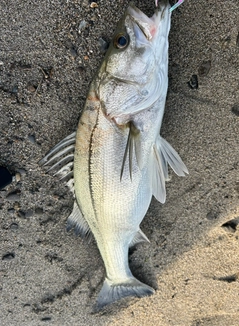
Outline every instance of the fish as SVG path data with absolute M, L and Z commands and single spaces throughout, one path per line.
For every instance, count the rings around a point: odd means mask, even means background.
M 96 307 L 100 310 L 107 305 L 126 297 L 143 297 L 153 294 L 155 290 L 134 277 L 129 267 L 128 254 L 130 247 L 149 240 L 140 228 L 140 224 L 146 214 L 153 196 L 163 204 L 166 199 L 166 188 L 165 183 L 168 179 L 168 165 L 179 176 L 185 176 L 189 171 L 178 154 L 173 148 L 160 134 L 168 86 L 168 37 L 170 28 L 171 14 L 169 2 L 164 0 L 158 3 L 153 16 L 149 17 L 131 3 L 119 22 L 103 61 L 91 83 L 84 107 L 76 131 L 64 139 L 51 150 L 38 164 L 50 167 L 48 172 L 53 172 L 60 180 L 68 185 L 75 199 L 72 212 L 67 221 L 67 230 L 75 229 L 76 234 L 80 234 L 83 238 L 93 236 L 96 242 L 106 270 L 105 280 L 97 298 Z

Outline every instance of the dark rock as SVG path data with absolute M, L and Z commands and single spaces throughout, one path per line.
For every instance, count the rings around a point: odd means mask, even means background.
M 36 140 L 35 141 L 35 136 L 33 135 L 28 135 L 28 139 L 31 143 L 35 144 Z
M 199 76 L 203 77 L 208 75 L 209 72 L 211 68 L 211 60 L 206 61 L 202 62 L 203 63 L 199 66 L 198 71 Z
M 48 293 L 44 295 L 41 301 L 41 303 L 43 303 L 54 302 L 55 298 L 55 295 L 50 293 Z
M 206 218 L 209 220 L 213 220 L 218 218 L 219 213 L 218 212 L 210 211 L 209 213 L 208 211 Z
M 20 200 L 20 192 L 21 191 L 18 190 L 14 191 L 10 193 L 6 196 L 6 200 L 11 201 L 16 201 Z
M 10 172 L 9 172 L 7 168 L 3 167 L 0 167 L 0 189 L 2 189 L 8 185 L 12 182 L 12 176 Z
M 197 75 L 192 75 L 191 79 L 189 80 L 187 84 L 188 84 L 188 86 L 192 89 L 198 89 L 198 79 Z
M 233 107 L 231 109 L 232 113 L 236 115 L 237 116 L 239 116 L 239 104 L 237 104 L 233 105 Z
M 25 169 L 21 168 L 16 170 L 18 171 L 16 172 L 18 172 L 22 175 L 20 176 L 26 175 L 27 171 Z
M 16 94 L 18 91 L 18 86 L 16 85 L 14 85 L 11 91 L 12 94 Z
M 33 210 L 29 210 L 25 213 L 25 217 L 28 218 L 32 217 L 34 213 Z
M 222 281 L 230 283 L 235 282 L 238 280 L 238 274 L 232 274 L 234 275 L 230 275 L 221 277 L 213 278 L 216 280 Z
M 39 215 L 43 214 L 43 209 L 38 207 L 35 209 L 35 214 Z
M 25 212 L 24 212 L 20 210 L 18 212 L 19 217 L 24 218 L 25 218 Z
M 70 52 L 73 57 L 75 58 L 77 55 L 77 50 L 74 46 L 70 48 Z
M 8 211 L 9 214 L 15 214 L 15 209 L 13 208 L 9 208 Z
M 109 46 L 109 42 L 105 41 L 103 38 L 99 38 L 98 42 L 100 51 L 102 52 L 100 53 L 105 53 L 107 50 Z
M 13 223 L 10 225 L 10 229 L 13 230 L 17 230 L 19 226 L 18 225 L 17 223 Z
M 228 231 L 233 233 L 236 232 L 237 228 L 237 226 L 239 223 L 239 216 L 238 218 L 230 220 L 223 224 L 222 224 L 221 228 L 222 227 Z
M 41 321 L 51 321 L 51 317 L 47 316 L 43 317 L 42 316 Z
M 2 256 L 2 260 L 11 260 L 15 258 L 15 253 L 13 252 L 9 252 L 11 253 L 6 253 L 6 254 Z

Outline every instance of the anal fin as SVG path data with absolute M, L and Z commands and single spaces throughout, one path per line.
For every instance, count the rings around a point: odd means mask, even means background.
M 150 243 L 149 239 L 147 237 L 143 232 L 141 229 L 135 234 L 135 235 L 129 246 L 132 247 L 138 244 L 139 243 L 146 242 Z
M 66 230 L 69 231 L 74 228 L 75 233 L 76 235 L 80 235 L 83 238 L 88 238 L 91 233 L 89 226 L 82 213 L 76 201 L 74 201 L 73 210 L 71 214 L 69 216 L 67 222 Z

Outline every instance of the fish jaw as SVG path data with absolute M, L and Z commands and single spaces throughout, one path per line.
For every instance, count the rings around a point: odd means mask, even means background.
M 139 48 L 143 45 L 146 47 L 145 56 L 149 55 L 149 52 L 151 52 L 150 58 L 156 66 L 166 59 L 168 55 L 168 37 L 170 29 L 171 23 L 171 17 L 170 6 L 168 1 L 164 1 L 159 7 L 155 9 L 155 14 L 151 17 L 149 17 L 136 7 L 132 5 L 129 6 L 127 10 L 130 23 L 126 21 L 128 26 L 127 29 L 130 30 L 130 24 L 132 24 L 134 37 L 131 30 L 131 38 L 133 38 L 137 48 Z M 168 66 L 166 61 L 165 66 Z
M 143 38 L 146 38 L 147 41 L 153 42 L 161 35 L 168 35 L 170 27 L 170 19 L 171 15 L 170 8 L 168 1 L 164 1 L 160 6 L 156 8 L 153 16 L 149 17 L 136 7 L 132 3 L 127 9 L 127 13 L 134 24 L 134 31 L 136 39 L 143 41 Z M 137 31 L 136 24 L 141 32 L 140 34 L 138 29 Z
M 112 40 L 117 39 L 117 35 L 121 35 L 123 30 L 129 41 L 129 45 L 124 49 L 115 49 L 113 41 L 107 53 L 105 61 L 100 69 L 99 76 L 100 83 L 97 91 L 103 108 L 106 115 L 110 119 L 114 119 L 117 124 L 125 124 L 131 120 L 137 114 L 152 107 L 156 102 L 160 103 L 160 107 L 164 107 L 167 90 L 168 80 L 168 35 L 170 28 L 171 15 L 169 3 L 166 2 L 156 9 L 155 14 L 150 18 L 138 9 L 132 5 L 129 6 L 123 19 L 120 23 Z
M 162 48 L 166 48 L 167 53 L 167 43 L 170 26 L 171 18 L 170 7 L 167 1 L 156 9 L 154 14 L 151 18 L 146 15 L 139 9 L 132 4 L 128 7 L 124 16 L 120 21 L 117 28 L 105 57 L 104 63 L 101 67 L 101 79 L 105 73 L 113 78 L 116 78 L 120 81 L 124 81 L 130 85 L 130 83 L 134 83 L 142 85 L 150 81 L 150 76 L 155 72 L 155 65 L 163 59 L 165 51 L 162 51 Z M 124 34 L 129 38 L 128 45 L 123 49 L 117 49 L 115 46 L 115 40 L 117 36 Z

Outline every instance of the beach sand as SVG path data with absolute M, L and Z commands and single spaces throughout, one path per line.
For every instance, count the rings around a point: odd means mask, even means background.
M 183 179 L 170 172 L 171 179 L 167 184 L 167 200 L 163 206 L 154 199 L 141 227 L 152 243 L 139 246 L 130 253 L 130 265 L 133 272 L 138 278 L 157 289 L 153 296 L 140 299 L 127 300 L 114 304 L 101 313 L 94 313 L 92 308 L 104 280 L 104 266 L 95 243 L 87 243 L 65 230 L 66 220 L 72 209 L 73 198 L 66 188 L 55 178 L 48 175 L 38 166 L 38 162 L 51 147 L 75 130 L 87 93 L 89 85 L 103 57 L 98 44 L 100 38 L 109 41 L 116 26 L 129 1 L 97 1 L 98 7 L 91 8 L 88 1 L 68 0 L 0 0 L 0 166 L 7 166 L 12 174 L 17 174 L 17 180 L 0 192 L 0 322 L 2 326 L 54 325 L 67 326 L 89 325 L 206 326 L 239 326 L 239 205 L 239 0 L 233 0 L 186 0 L 172 15 L 169 57 L 169 86 L 162 134 L 178 152 L 191 173 Z M 137 6 L 149 15 L 153 13 L 154 1 L 134 1 Z M 198 89 L 195 81 L 193 75 L 197 75 Z

